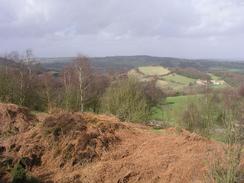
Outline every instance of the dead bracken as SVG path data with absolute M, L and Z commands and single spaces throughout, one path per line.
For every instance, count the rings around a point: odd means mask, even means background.
M 97 115 L 90 113 L 70 113 L 62 112 L 37 118 L 42 120 L 38 121 L 36 117 L 31 115 L 24 109 L 15 105 L 1 104 L 0 115 L 2 119 L 12 109 L 16 113 L 0 123 L 8 126 L 17 123 L 20 130 L 16 133 L 1 136 L 0 147 L 0 157 L 1 169 L 0 180 L 9 183 L 11 179 L 10 170 L 19 162 L 25 169 L 28 175 L 34 176 L 43 182 L 57 182 L 61 183 L 76 182 L 153 182 L 202 182 L 204 179 L 204 175 L 207 170 L 206 163 L 206 159 L 211 157 L 211 152 L 218 153 L 221 146 L 217 143 L 208 140 L 186 131 L 179 131 L 175 129 L 161 130 L 156 133 L 149 127 L 137 124 L 121 122 L 113 116 Z M 23 124 L 26 128 L 21 128 Z M 32 126 L 28 128 L 27 124 Z

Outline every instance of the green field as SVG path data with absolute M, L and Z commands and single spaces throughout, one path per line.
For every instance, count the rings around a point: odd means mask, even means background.
M 156 88 L 157 87 L 162 90 L 166 87 L 168 86 L 168 82 L 163 80 L 157 80 L 156 84 Z
M 220 71 L 234 72 L 239 73 L 244 73 L 244 69 L 243 68 L 239 68 L 235 67 L 236 68 L 230 67 L 213 67 L 212 66 L 211 71 L 217 71 L 215 70 Z
M 211 87 L 216 89 L 230 87 L 230 85 L 228 85 L 225 81 L 224 84 L 220 85 L 213 85 L 212 83 Z M 210 75 L 212 80 L 219 81 L 221 81 L 222 80 L 223 82 L 222 78 L 211 73 L 208 74 Z
M 183 112 L 189 102 L 198 100 L 199 99 L 201 95 L 189 95 L 187 96 L 181 96 L 171 97 L 167 97 L 165 101 L 163 101 L 163 104 L 159 106 L 155 107 L 152 108 L 151 119 L 156 120 L 160 120 L 165 121 L 171 123 L 176 123 L 178 119 L 177 116 L 181 116 L 180 114 Z
M 221 80 L 221 78 L 211 73 L 207 74 L 210 76 L 212 80 Z
M 180 92 L 185 91 L 186 87 L 191 86 L 191 88 L 195 89 L 199 87 L 199 85 L 195 82 L 198 80 L 188 77 L 179 74 L 173 73 L 169 70 L 168 69 L 161 66 L 143 66 L 145 67 L 140 67 L 137 69 L 133 69 L 128 72 L 128 76 L 132 76 L 137 78 L 142 82 L 146 82 L 151 81 L 157 79 L 156 86 L 162 90 L 167 92 L 168 91 Z M 214 89 L 219 89 L 224 88 L 229 86 L 227 83 L 222 80 L 222 78 L 215 75 L 211 73 L 208 73 L 211 78 L 211 80 L 214 80 L 215 84 L 211 84 L 210 87 Z M 222 85 L 221 82 L 225 82 Z
M 171 75 L 164 76 L 162 79 L 168 82 L 168 86 L 172 88 L 177 90 L 181 90 L 183 87 L 188 86 L 192 83 L 193 84 L 194 84 L 196 80 L 191 78 L 176 74 L 169 74 Z
M 169 82 L 181 84 L 185 85 L 189 85 L 190 83 L 194 83 L 195 81 L 195 79 L 194 79 L 180 75 L 176 74 L 169 74 L 171 75 L 164 76 L 163 79 Z
M 145 67 L 139 67 L 138 70 L 134 69 L 130 70 L 128 73 L 129 76 L 133 76 L 137 78 L 141 81 L 149 81 L 155 78 L 152 78 L 155 76 L 159 78 L 156 83 L 157 87 L 161 88 L 159 89 L 164 89 L 169 87 L 175 90 L 182 90 L 184 87 L 189 86 L 190 83 L 194 84 L 195 83 L 195 79 L 194 79 L 177 74 L 169 74 L 171 71 L 161 66 L 149 66 Z
M 138 70 L 142 73 L 147 76 L 160 76 L 165 75 L 170 73 L 170 69 L 169 71 L 168 69 L 161 66 L 147 66 L 143 67 L 139 67 Z

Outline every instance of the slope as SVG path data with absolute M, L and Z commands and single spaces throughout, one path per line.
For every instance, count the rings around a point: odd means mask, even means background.
M 155 134 L 150 128 L 142 125 L 129 123 L 123 123 L 113 116 L 99 115 L 88 113 L 60 113 L 48 115 L 36 116 L 29 117 L 31 115 L 20 107 L 11 105 L 1 104 L 0 116 L 8 116 L 7 114 L 12 114 L 12 109 L 18 112 L 5 118 L 1 118 L 1 122 L 7 126 L 8 124 L 15 125 L 16 121 L 21 122 L 25 125 L 31 119 L 32 127 L 6 135 L 0 135 L 0 164 L 3 168 L 0 174 L 0 181 L 9 182 L 10 180 L 9 168 L 21 160 L 26 160 L 26 168 L 30 174 L 37 177 L 43 182 L 56 182 L 60 183 L 79 182 L 89 183 L 104 182 L 116 182 L 120 183 L 129 182 L 163 182 L 167 183 L 186 182 L 203 182 L 205 174 L 208 168 L 208 159 L 221 151 L 221 145 L 217 143 L 203 138 L 195 134 L 192 134 L 184 130 L 168 129 L 162 130 Z

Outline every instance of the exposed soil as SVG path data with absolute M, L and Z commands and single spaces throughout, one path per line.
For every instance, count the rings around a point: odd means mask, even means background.
M 0 168 L 0 182 L 10 182 L 10 176 L 8 170 L 18 161 L 24 159 L 26 164 L 26 168 L 30 174 L 37 177 L 43 182 L 68 183 L 72 182 L 79 183 L 98 183 L 105 182 L 109 183 L 150 182 L 154 183 L 161 182 L 165 183 L 204 182 L 206 173 L 208 169 L 208 160 L 212 158 L 213 154 L 217 154 L 221 152 L 221 145 L 219 144 L 183 130 L 179 131 L 173 128 L 164 130 L 157 130 L 141 125 L 129 123 L 123 123 L 113 116 L 100 115 L 96 115 L 89 113 L 60 113 L 35 117 L 31 115 L 26 108 L 22 108 L 14 105 L 8 105 L 0 104 Z M 19 128 L 13 133 L 5 133 L 8 128 Z

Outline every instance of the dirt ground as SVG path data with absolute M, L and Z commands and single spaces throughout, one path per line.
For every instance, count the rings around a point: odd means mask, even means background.
M 12 105 L 0 104 L 0 142 L 0 164 L 3 172 L 0 176 L 0 182 L 10 182 L 10 176 L 9 171 L 22 157 L 27 161 L 26 168 L 31 175 L 39 178 L 42 182 L 51 183 L 99 183 L 103 182 L 108 183 L 128 183 L 141 182 L 156 183 L 160 182 L 165 183 L 182 183 L 186 182 L 199 183 L 205 181 L 209 163 L 214 155 L 221 153 L 221 144 L 201 137 L 193 133 L 190 133 L 184 130 L 177 130 L 173 128 L 161 130 L 153 130 L 152 128 L 137 124 L 129 123 L 123 123 L 113 116 L 99 115 L 88 113 L 58 113 L 50 115 L 34 116 L 29 113 L 27 109 Z M 14 129 L 7 133 L 5 129 Z

